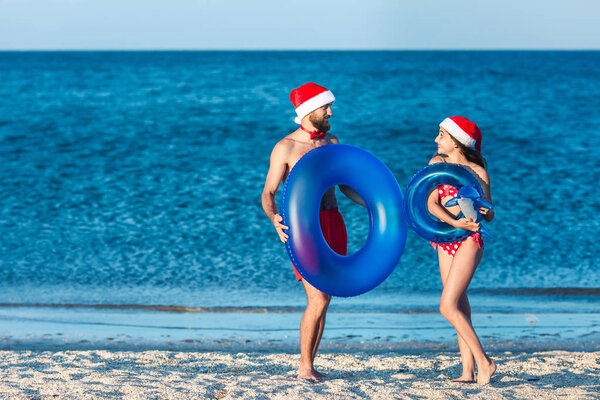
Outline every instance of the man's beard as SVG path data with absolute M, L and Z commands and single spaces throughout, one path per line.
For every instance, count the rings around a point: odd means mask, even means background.
M 327 119 L 318 117 L 313 115 L 309 115 L 309 120 L 316 129 L 317 131 L 322 132 L 326 132 L 330 129 L 330 125 Z

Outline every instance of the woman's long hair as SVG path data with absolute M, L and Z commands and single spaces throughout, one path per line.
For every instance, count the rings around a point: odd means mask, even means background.
M 466 157 L 468 161 L 472 162 L 484 168 L 487 168 L 487 163 L 484 157 L 477 150 L 466 147 L 465 145 L 461 143 L 451 135 L 449 135 L 462 153 Z

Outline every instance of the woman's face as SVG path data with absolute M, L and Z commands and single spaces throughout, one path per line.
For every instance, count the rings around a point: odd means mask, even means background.
M 440 128 L 438 136 L 435 139 L 435 143 L 437 143 L 438 149 L 438 154 L 444 154 L 448 155 L 457 148 L 457 146 L 452 139 L 449 134 L 444 128 Z

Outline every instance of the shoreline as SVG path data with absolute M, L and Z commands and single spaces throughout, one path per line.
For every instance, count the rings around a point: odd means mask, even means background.
M 94 350 L 90 351 L 0 351 L 0 397 L 20 399 L 39 398 L 129 398 L 190 399 L 194 398 L 239 399 L 255 398 L 278 399 L 377 399 L 381 398 L 476 399 L 550 399 L 567 398 L 592 399 L 597 396 L 600 380 L 600 352 L 578 352 L 556 351 L 527 353 L 507 352 L 492 355 L 499 368 L 489 384 L 481 385 L 450 382 L 461 373 L 459 354 L 455 352 L 428 353 L 412 355 L 392 353 L 373 354 L 364 352 L 338 354 L 325 352 L 317 355 L 315 367 L 328 375 L 326 380 L 315 384 L 297 380 L 294 375 L 300 358 L 298 354 L 267 353 L 187 352 L 158 351 L 126 352 Z
M 72 308 L 0 307 L 0 350 L 50 350 L 54 351 L 77 350 L 144 351 L 153 350 L 174 351 L 279 352 L 292 354 L 298 351 L 300 312 L 272 313 L 222 312 L 196 313 L 138 310 Z M 389 352 L 414 353 L 456 350 L 456 334 L 453 328 L 441 315 L 434 313 L 329 312 L 320 349 L 324 351 L 345 352 Z M 485 348 L 495 351 L 548 351 L 553 350 L 600 351 L 600 313 L 474 313 L 472 317 L 474 326 Z

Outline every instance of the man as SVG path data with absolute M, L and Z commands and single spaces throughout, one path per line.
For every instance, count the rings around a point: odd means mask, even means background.
M 261 199 L 263 209 L 273 224 L 283 244 L 289 238 L 285 231 L 288 227 L 282 224 L 282 218 L 278 213 L 274 198 L 279 185 L 284 182 L 291 170 L 301 157 L 315 148 L 332 143 L 339 143 L 338 138 L 328 132 L 330 127 L 329 120 L 332 114 L 331 106 L 335 99 L 331 91 L 313 83 L 308 83 L 291 91 L 290 98 L 297 114 L 295 121 L 300 127 L 277 143 L 271 153 L 269 169 Z M 326 312 L 332 296 L 318 290 L 303 279 L 293 267 L 297 280 L 302 282 L 307 298 L 307 306 L 301 320 L 300 329 L 300 337 L 301 357 L 297 378 L 317 382 L 325 376 L 314 369 L 313 362 L 324 329 Z M 320 207 L 320 221 L 323 234 L 327 242 L 333 250 L 342 255 L 346 255 L 347 247 L 347 237 L 344 222 L 338 210 L 334 186 L 323 195 Z M 360 197 L 351 187 L 339 186 L 343 193 L 359 204 L 365 205 Z

